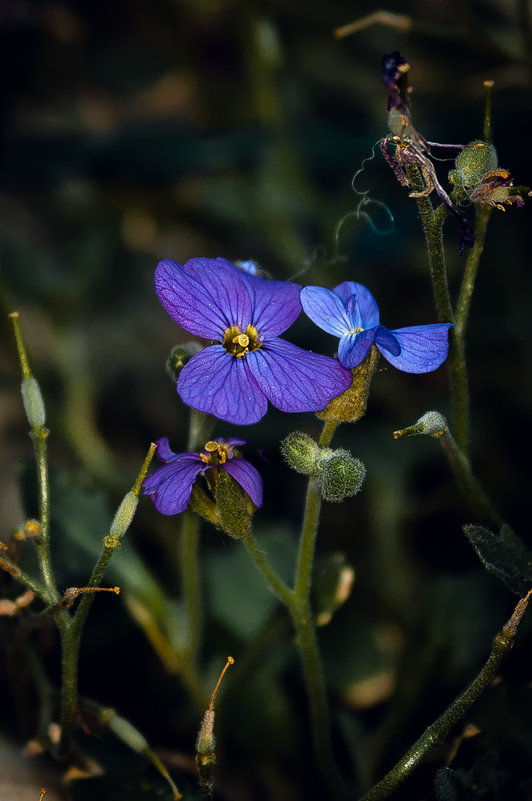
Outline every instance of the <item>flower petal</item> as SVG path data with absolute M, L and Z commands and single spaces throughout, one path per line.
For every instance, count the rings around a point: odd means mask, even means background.
M 282 339 L 276 337 L 267 341 L 261 349 L 249 353 L 246 358 L 250 371 L 271 403 L 282 411 L 290 412 L 315 411 L 323 409 L 332 398 L 340 394 L 350 386 L 352 376 L 335 359 L 306 351 Z
M 177 384 L 177 390 L 184 402 L 193 408 L 235 424 L 251 424 L 260 420 L 267 410 L 267 402 L 264 392 L 257 384 L 246 365 L 250 354 L 243 358 L 238 358 L 227 353 L 221 345 L 214 345 L 206 348 L 192 358 L 181 370 Z
M 301 312 L 300 291 L 300 286 L 294 283 L 283 281 L 273 281 L 247 274 L 246 279 L 252 291 L 253 299 L 253 305 L 252 322 L 262 339 L 282 333 L 295 321 Z
M 201 257 L 191 259 L 183 265 L 183 270 L 198 282 L 222 312 L 227 320 L 227 327 L 237 326 L 241 331 L 245 331 L 248 325 L 252 323 L 253 310 L 252 293 L 249 288 L 246 274 L 237 268 L 228 260 L 220 257 L 215 259 Z
M 355 327 L 370 328 L 374 327 L 379 324 L 379 311 L 377 303 L 370 291 L 364 285 L 351 281 L 346 281 L 334 288 L 333 292 L 341 298 L 346 306 L 350 296 L 355 295 L 357 301 L 360 314 L 360 322 L 356 321 Z M 354 321 L 350 321 L 350 326 Z
M 381 352 L 382 353 L 384 349 L 393 356 L 399 356 L 401 352 L 401 347 L 395 335 L 381 324 L 375 331 L 375 343 Z
M 374 340 L 376 328 L 372 328 L 355 334 L 347 334 L 342 337 L 339 343 L 338 350 L 338 357 L 341 365 L 346 368 L 350 369 L 359 365 L 364 359 L 369 351 Z
M 159 459 L 163 462 L 168 462 L 173 461 L 177 458 L 177 454 L 171 451 L 168 438 L 164 437 L 156 441 L 156 454 Z
M 300 297 L 302 306 L 305 313 L 313 322 L 323 330 L 338 337 L 343 336 L 351 327 L 350 320 L 347 314 L 343 300 L 330 290 L 317 286 L 307 286 L 302 289 Z
M 190 496 L 193 484 L 198 474 L 204 470 L 206 466 L 199 458 L 198 454 L 190 453 L 177 455 L 174 461 L 156 469 L 145 478 L 142 484 L 143 494 L 150 495 L 156 508 L 161 514 L 168 515 L 178 514 L 186 509 Z
M 233 459 L 226 462 L 222 467 L 228 474 L 232 476 L 249 496 L 255 507 L 259 508 L 262 506 L 263 494 L 263 483 L 260 474 L 257 470 L 251 463 L 244 459 Z
M 436 324 L 430 325 L 407 327 L 390 331 L 401 345 L 401 353 L 396 356 L 385 350 L 381 350 L 382 355 L 399 370 L 412 373 L 421 373 L 430 372 L 440 366 L 447 357 L 448 349 L 448 331 L 452 324 Z

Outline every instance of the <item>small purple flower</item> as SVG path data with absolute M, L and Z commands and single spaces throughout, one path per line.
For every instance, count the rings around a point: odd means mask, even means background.
M 396 108 L 403 113 L 407 113 L 408 105 L 408 88 L 406 84 L 406 75 L 410 68 L 410 66 L 405 58 L 401 55 L 399 51 L 395 51 L 384 55 L 382 61 L 382 81 L 389 94 L 388 105 L 388 110 Z
M 434 370 L 442 364 L 448 354 L 448 330 L 452 324 L 439 324 L 416 326 L 390 330 L 380 325 L 378 305 L 367 287 L 348 280 L 331 290 L 315 286 L 305 287 L 301 293 L 302 306 L 308 317 L 322 329 L 340 338 L 338 356 L 340 363 L 347 368 L 354 368 L 363 361 L 374 343 L 386 360 L 400 370 L 412 373 L 422 373 Z
M 188 505 L 193 485 L 197 477 L 209 470 L 224 470 L 243 488 L 257 509 L 262 506 L 263 486 L 261 477 L 257 470 L 235 450 L 235 446 L 247 444 L 245 440 L 238 438 L 218 438 L 207 443 L 201 452 L 189 452 L 175 455 L 170 449 L 168 438 L 158 439 L 156 453 L 160 460 L 167 463 L 151 472 L 144 480 L 142 486 L 145 495 L 150 495 L 158 512 L 165 515 L 173 515 L 183 512 Z
M 253 424 L 266 414 L 268 400 L 281 411 L 290 412 L 314 411 L 323 409 L 332 398 L 342 393 L 350 384 L 351 376 L 335 359 L 306 351 L 278 337 L 295 321 L 301 310 L 300 287 L 293 283 L 267 280 L 244 272 L 225 259 L 194 258 L 182 266 L 170 260 L 161 261 L 155 271 L 156 291 L 163 306 L 174 320 L 187 331 L 197 336 L 216 341 L 189 360 L 178 375 L 177 390 L 184 402 L 191 407 L 235 424 Z

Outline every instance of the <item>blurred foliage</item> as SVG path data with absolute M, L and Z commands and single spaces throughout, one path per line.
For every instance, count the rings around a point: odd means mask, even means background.
M 531 183 L 531 0 L 393 0 L 386 7 L 415 21 L 409 33 L 375 25 L 341 41 L 331 36 L 334 28 L 375 10 L 375 3 L 256 0 L 118 0 L 112 3 L 59 0 L 4 0 L 0 5 L 0 59 L 4 78 L 0 110 L 0 304 L 3 310 L 0 397 L 3 539 L 16 522 L 35 512 L 30 489 L 18 495 L 15 476 L 30 454 L 18 389 L 18 365 L 5 315 L 17 307 L 47 406 L 52 480 L 54 565 L 62 587 L 86 581 L 115 506 L 134 480 L 149 441 L 168 435 L 175 450 L 185 449 L 188 416 L 163 368 L 171 346 L 188 339 L 161 309 L 153 291 L 153 268 L 159 259 L 201 256 L 256 259 L 267 275 L 331 287 L 348 278 L 366 284 L 378 298 L 384 325 L 396 327 L 436 321 L 417 208 L 378 155 L 364 163 L 387 130 L 386 94 L 380 83 L 381 54 L 398 48 L 409 57 L 415 126 L 428 140 L 465 143 L 482 134 L 483 79 L 495 79 L 494 138 L 500 160 L 520 184 Z M 492 576 L 484 575 L 460 528 L 468 517 L 437 444 L 419 439 L 395 443 L 391 433 L 432 407 L 448 413 L 445 369 L 422 377 L 403 374 L 379 365 L 365 418 L 337 436 L 367 466 L 367 483 L 356 499 L 323 507 L 318 572 L 334 552 L 357 572 L 353 593 L 319 632 L 333 703 L 338 752 L 348 773 L 356 762 L 362 786 L 380 776 L 476 672 L 488 652 L 491 638 L 511 612 L 513 598 Z M 313 765 L 306 702 L 290 624 L 237 543 L 204 526 L 202 541 L 207 616 L 202 660 L 204 685 L 211 688 L 228 652 L 237 659 L 219 699 L 217 780 L 221 797 L 287 800 L 323 796 Z M 170 653 L 182 625 L 176 565 L 179 518 L 161 519 L 145 499 L 106 580 L 122 585 L 121 600 L 106 595 L 95 602 L 82 646 L 81 693 L 119 710 L 162 752 L 179 785 L 195 787 L 190 760 L 203 711 L 186 696 Z M 529 453 L 526 443 L 532 397 L 529 243 L 529 208 L 493 213 L 470 320 L 468 347 L 473 416 L 472 460 L 481 483 L 521 538 L 529 537 Z M 502 681 L 470 715 L 483 732 L 458 748 L 447 742 L 395 798 L 429 798 L 437 767 L 436 799 L 526 798 L 530 751 L 503 743 L 503 720 L 519 739 L 526 726 L 524 647 L 531 626 L 525 619 L 513 657 L 504 667 Z M 291 417 L 272 411 L 245 435 L 264 451 L 265 504 L 256 517 L 261 545 L 284 574 L 291 575 L 305 482 L 282 462 L 277 443 L 292 430 L 317 431 L 311 416 Z M 0 686 L 10 687 L 0 713 L 2 728 L 21 739 L 35 736 L 37 724 L 30 679 L 22 668 L 15 620 L 1 619 Z M 122 747 L 109 737 L 98 756 L 108 775 L 73 783 L 73 800 L 167 798 L 151 767 L 125 780 L 122 766 L 103 757 Z M 332 339 L 301 318 L 288 338 L 326 354 L 334 346 Z M 53 682 L 58 678 L 58 643 L 46 629 L 31 635 Z M 450 290 L 455 293 L 464 264 L 456 253 L 457 231 L 448 223 Z M 394 215 L 393 233 L 383 206 L 366 205 L 374 226 L 353 215 L 365 191 Z M 0 597 L 14 597 L 19 588 L 0 574 Z M 442 181 L 453 163 L 440 150 Z M 167 650 L 155 644 L 155 632 L 166 636 Z M 216 436 L 237 433 L 217 424 Z

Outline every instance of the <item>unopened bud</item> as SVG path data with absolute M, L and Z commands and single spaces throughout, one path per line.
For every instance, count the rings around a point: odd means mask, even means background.
M 332 502 L 339 502 L 346 498 L 356 494 L 360 490 L 364 480 L 366 472 L 365 466 L 359 459 L 352 457 L 348 451 L 340 449 L 335 451 L 333 456 L 326 462 L 320 475 L 320 486 L 322 499 Z
M 394 439 L 419 435 L 426 435 L 438 438 L 442 436 L 448 429 L 448 425 L 445 417 L 436 411 L 429 411 L 422 415 L 414 425 L 393 432 Z
M 449 180 L 454 184 L 458 186 L 468 193 L 477 187 L 481 182 L 484 175 L 497 168 L 498 162 L 497 152 L 493 145 L 481 140 L 475 140 L 467 145 L 460 153 L 455 160 L 455 168 L 449 175 Z
M 46 419 L 44 402 L 38 382 L 33 375 L 23 378 L 21 385 L 21 393 L 24 407 L 29 424 L 32 428 L 43 427 Z
M 179 375 L 182 369 L 189 360 L 200 351 L 202 350 L 202 346 L 196 342 L 192 341 L 187 343 L 177 345 L 173 347 L 166 361 L 166 371 L 173 382 L 176 382 Z
M 295 431 L 289 434 L 281 443 L 281 451 L 288 464 L 296 471 L 306 475 L 310 475 L 316 471 L 320 450 L 316 442 L 308 435 L 302 432 Z

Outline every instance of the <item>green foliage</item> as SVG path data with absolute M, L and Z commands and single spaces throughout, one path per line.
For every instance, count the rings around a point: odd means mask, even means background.
M 482 526 L 470 524 L 463 526 L 464 532 L 486 569 L 503 581 L 510 590 L 520 597 L 524 597 L 532 587 L 532 553 L 507 523 L 501 526 L 498 536 Z

